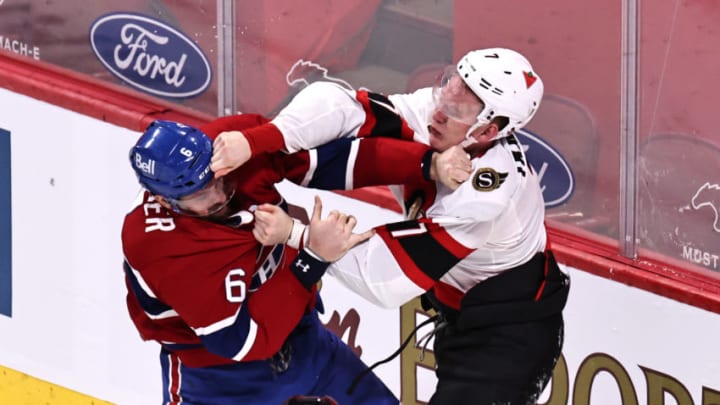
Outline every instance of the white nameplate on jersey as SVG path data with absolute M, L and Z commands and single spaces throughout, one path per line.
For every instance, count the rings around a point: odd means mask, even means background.
M 472 185 L 476 190 L 485 192 L 494 190 L 501 186 L 505 181 L 509 173 L 499 173 L 491 168 L 480 168 L 475 174 L 472 181 Z

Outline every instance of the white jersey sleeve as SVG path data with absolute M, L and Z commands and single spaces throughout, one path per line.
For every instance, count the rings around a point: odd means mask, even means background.
M 388 248 L 379 237 L 373 236 L 367 242 L 355 247 L 328 268 L 327 273 L 334 277 L 347 288 L 374 304 L 386 308 L 395 308 L 426 291 L 414 283 L 406 276 L 398 263 L 393 257 Z
M 354 91 L 332 82 L 319 81 L 312 83 L 296 95 L 292 100 L 271 122 L 281 132 L 285 146 L 285 152 L 291 153 L 314 148 L 336 139 L 369 136 L 385 136 L 415 141 L 425 144 L 429 144 L 428 122 L 433 110 L 431 88 L 422 89 L 410 94 L 400 94 L 387 97 L 362 90 Z
M 388 224 L 375 228 L 376 233 L 364 244 L 354 247 L 342 258 L 329 267 L 328 273 L 335 277 L 344 285 L 373 303 L 385 307 L 397 307 L 435 286 L 443 277 L 474 251 L 472 247 L 465 246 L 451 235 L 452 228 L 465 226 L 463 222 L 452 219 L 448 223 L 439 222 L 435 219 L 419 219 Z
M 425 144 L 429 144 L 429 132 L 427 127 L 431 120 L 431 117 L 435 107 L 432 97 L 432 88 L 422 88 L 410 94 L 396 94 L 388 97 L 398 112 L 413 130 L 415 131 L 414 140 Z
M 312 83 L 296 95 L 292 100 L 271 122 L 283 133 L 287 153 L 292 153 L 302 150 L 308 150 L 319 146 L 335 139 L 349 137 L 356 137 L 360 128 L 366 120 L 366 114 L 361 104 L 356 98 L 355 91 L 349 90 L 335 83 L 319 81 Z

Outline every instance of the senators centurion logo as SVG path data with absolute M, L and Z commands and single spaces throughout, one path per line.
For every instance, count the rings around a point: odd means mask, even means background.
M 504 183 L 508 175 L 508 172 L 498 172 L 491 168 L 481 168 L 473 175 L 472 184 L 476 190 L 485 192 L 494 190 Z

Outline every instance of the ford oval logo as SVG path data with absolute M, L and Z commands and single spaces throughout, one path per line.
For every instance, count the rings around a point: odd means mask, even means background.
M 209 62 L 198 46 L 184 34 L 172 27 L 160 21 L 142 15 L 125 13 L 115 13 L 102 16 L 94 22 L 90 30 L 90 41 L 93 51 L 104 66 L 117 77 L 133 87 L 158 96 L 176 98 L 186 98 L 195 96 L 206 90 L 210 83 L 212 76 Z
M 531 132 L 526 129 L 516 131 L 517 138 L 526 148 L 526 156 L 530 164 L 539 176 L 546 208 L 551 208 L 561 205 L 568 201 L 574 192 L 575 182 L 573 173 L 569 165 L 558 151 L 536 134 Z

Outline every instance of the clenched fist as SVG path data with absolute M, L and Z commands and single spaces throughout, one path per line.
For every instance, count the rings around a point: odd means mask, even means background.
M 472 172 L 472 164 L 469 156 L 462 147 L 457 145 L 449 148 L 441 153 L 435 153 L 432 158 L 430 174 L 432 179 L 440 182 L 452 190 L 454 190 L 461 184 L 468 179 Z
M 226 131 L 219 134 L 215 140 L 213 146 L 213 155 L 211 161 L 211 169 L 215 174 L 216 178 L 223 176 L 248 161 L 252 155 L 250 146 L 244 134 L 239 131 Z

